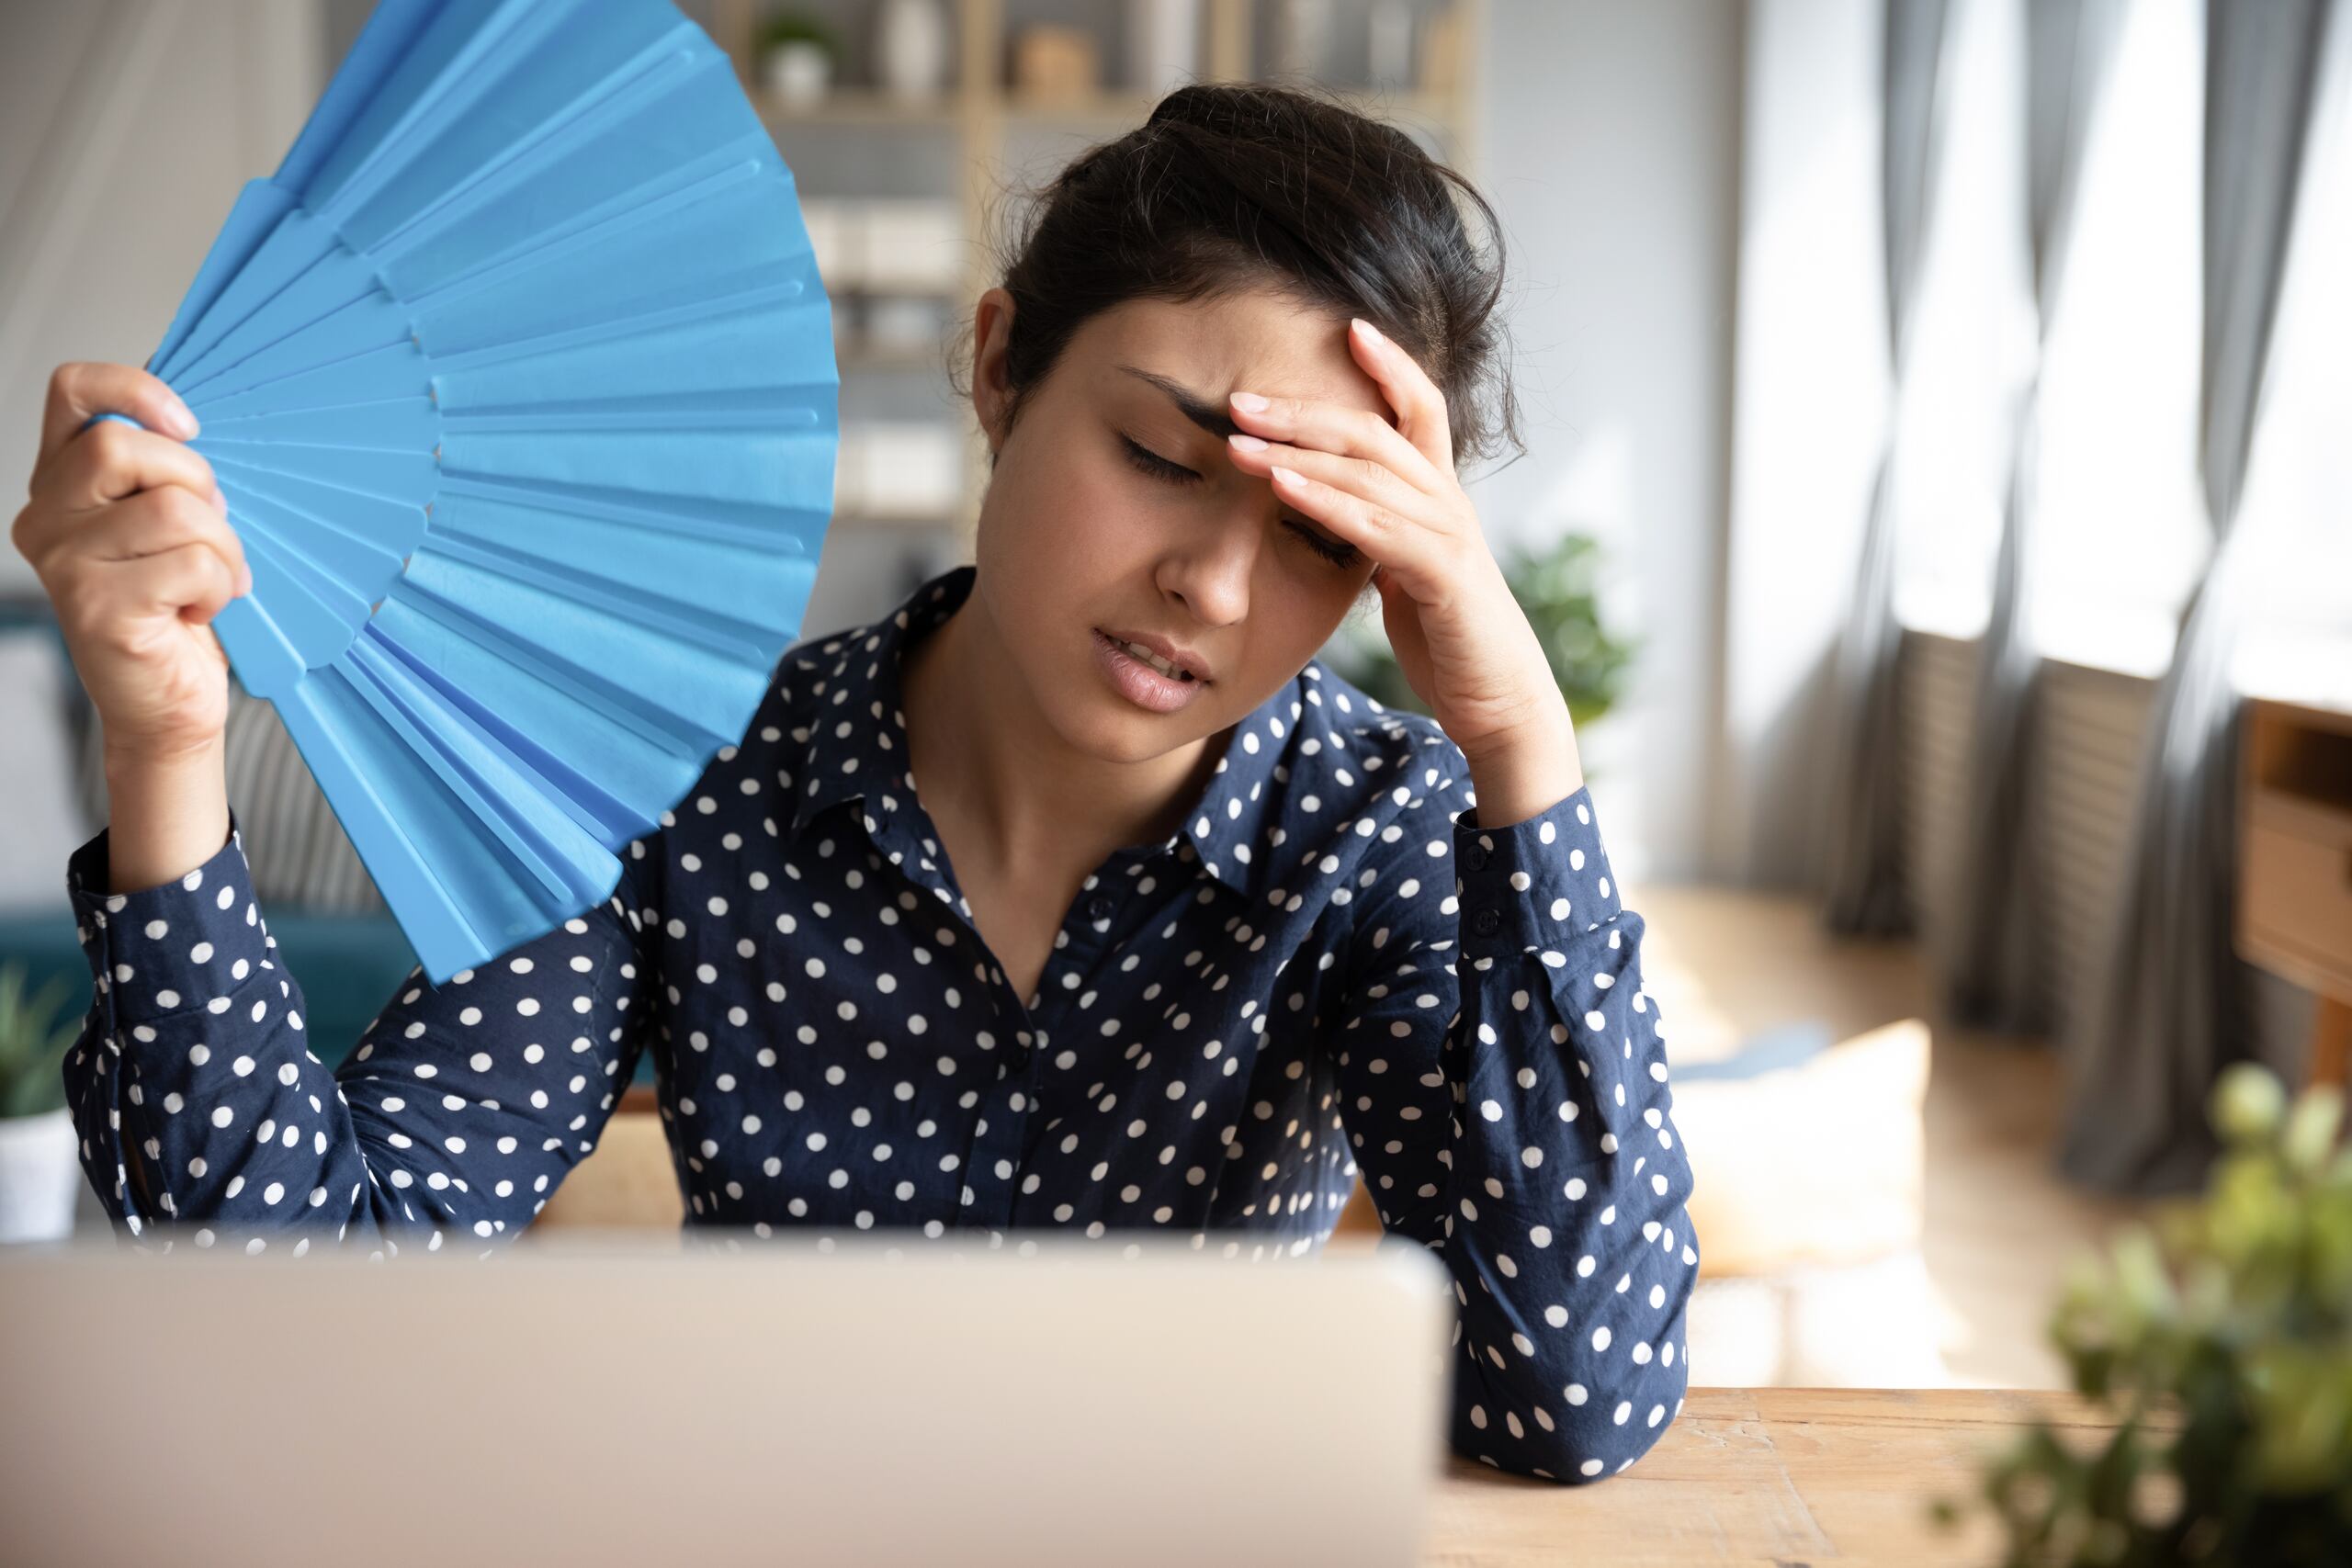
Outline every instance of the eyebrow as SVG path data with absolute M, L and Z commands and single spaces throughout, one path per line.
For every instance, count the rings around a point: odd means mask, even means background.
M 1238 432 L 1238 427 L 1218 405 L 1204 398 L 1168 377 L 1132 366 L 1119 365 L 1116 368 L 1161 390 L 1188 420 L 1221 440 Z

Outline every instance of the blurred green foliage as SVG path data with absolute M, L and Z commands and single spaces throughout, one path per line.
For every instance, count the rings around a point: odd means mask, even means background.
M 1612 636 L 1602 623 L 1597 591 L 1600 557 L 1598 542 L 1587 535 L 1569 533 L 1540 553 L 1515 547 L 1502 563 L 1507 583 L 1542 643 L 1574 723 L 1579 728 L 1600 717 L 1622 697 L 1627 670 L 1638 645 Z M 1341 675 L 1386 705 L 1428 715 L 1429 709 L 1414 693 L 1390 650 L 1377 598 L 1368 615 L 1351 615 L 1325 651 L 1329 662 Z
M 2290 1105 L 2278 1078 L 2258 1064 L 2236 1063 L 2219 1078 L 2208 1108 L 2226 1144 L 2200 1198 L 2169 1201 L 2118 1233 L 2103 1254 L 2079 1259 L 2048 1323 L 2052 1341 L 2068 1360 L 2075 1389 L 2120 1417 L 2105 1447 L 2088 1450 L 2038 1420 L 1984 1470 L 1980 1492 L 2006 1529 L 2005 1568 L 2210 1564 L 2231 1568 L 2344 1568 L 2352 1562 L 2352 1149 L 2341 1145 L 2345 1095 L 2331 1086 L 2307 1088 Z M 1933 1505 L 1938 1521 L 1957 1524 L 1962 1506 L 1948 1497 Z
M 805 42 L 820 46 L 833 60 L 840 61 L 842 53 L 839 35 L 827 22 L 808 13 L 787 10 L 774 14 L 760 26 L 757 35 L 757 45 L 762 53 L 786 44 Z
M 72 1015 L 58 1022 L 55 1016 L 71 993 L 71 980 L 57 976 L 34 997 L 27 998 L 28 970 L 20 961 L 0 965 L 0 1117 L 29 1116 L 64 1107 L 62 1070 L 64 1054 L 80 1033 L 80 1019 Z

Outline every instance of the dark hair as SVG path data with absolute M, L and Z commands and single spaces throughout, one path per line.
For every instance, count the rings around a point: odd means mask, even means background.
M 1444 394 L 1457 465 L 1488 455 L 1503 440 L 1521 446 L 1501 319 L 1495 313 L 1503 286 L 1500 233 L 1492 209 L 1472 185 L 1396 129 L 1310 91 L 1262 83 L 1183 85 L 1159 100 L 1142 128 L 1086 151 L 1057 175 L 1034 205 L 1001 274 L 1015 305 L 1006 361 L 1014 416 L 1088 319 L 1131 299 L 1189 301 L 1269 285 L 1340 316 L 1360 315 L 1409 352 Z M 1474 244 L 1456 197 L 1481 218 L 1487 243 Z

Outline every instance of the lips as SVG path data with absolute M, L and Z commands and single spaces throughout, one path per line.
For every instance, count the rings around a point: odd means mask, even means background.
M 1136 645 L 1165 665 L 1190 675 L 1195 681 L 1205 683 L 1212 678 L 1208 662 L 1195 652 L 1169 639 L 1149 634 L 1111 626 L 1096 628 L 1114 641 Z
M 1124 640 L 1116 639 L 1099 628 L 1089 632 L 1097 667 L 1109 686 L 1132 705 L 1160 716 L 1176 714 L 1204 697 L 1209 682 L 1186 676 L 1170 676 L 1156 660 L 1138 656 Z

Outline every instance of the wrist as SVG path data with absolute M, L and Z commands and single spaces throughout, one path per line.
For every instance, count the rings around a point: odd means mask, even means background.
M 1585 780 L 1572 726 L 1563 703 L 1556 716 L 1485 742 L 1474 752 L 1464 750 L 1476 798 L 1477 823 L 1482 828 L 1509 827 L 1537 816 L 1581 788 Z
M 192 771 L 218 763 L 225 758 L 225 736 L 218 732 L 198 739 L 176 740 L 152 740 L 105 736 L 102 750 L 103 768 L 110 784 L 115 779 L 158 772 Z
M 180 878 L 216 856 L 228 842 L 231 826 L 225 780 L 224 747 L 217 740 L 167 750 L 108 747 L 105 760 L 108 806 L 107 891 L 117 894 L 143 891 Z

